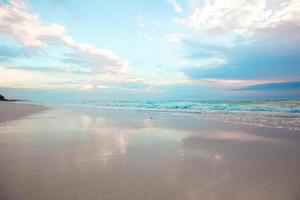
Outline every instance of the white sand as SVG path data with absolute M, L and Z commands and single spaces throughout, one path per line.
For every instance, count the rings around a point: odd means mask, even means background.
M 57 108 L 38 113 L 28 117 L 4 123 L 0 127 L 0 200 L 52 200 L 56 199 L 69 200 L 79 199 L 90 200 L 234 200 L 300 200 L 300 136 L 299 132 L 276 129 L 262 128 L 240 125 L 235 125 L 166 113 L 98 110 L 98 109 Z M 5 113 L 2 105 L 1 112 L 14 118 L 21 115 L 12 114 L 13 110 L 24 115 L 40 109 L 40 107 L 19 105 L 5 105 Z
M 3 122 L 12 120 L 19 119 L 28 115 L 30 115 L 41 111 L 46 110 L 46 108 L 45 106 L 33 105 L 25 104 L 21 104 L 9 102 L 0 102 L 0 123 Z

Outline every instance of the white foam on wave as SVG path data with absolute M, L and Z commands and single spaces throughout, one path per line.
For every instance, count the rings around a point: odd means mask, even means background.
M 61 105 L 87 107 L 106 109 L 110 109 L 141 110 L 178 113 L 197 114 L 196 116 L 204 117 L 210 119 L 233 123 L 244 124 L 267 127 L 288 129 L 291 130 L 300 130 L 300 101 L 137 101 L 133 102 L 119 101 L 88 101 L 83 100 L 76 102 L 57 102 L 53 105 Z

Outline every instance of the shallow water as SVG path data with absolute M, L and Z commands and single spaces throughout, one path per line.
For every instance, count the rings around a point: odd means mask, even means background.
M 238 125 L 196 118 L 190 115 L 167 113 L 92 109 L 88 108 L 55 108 L 23 119 L 0 124 L 0 199 L 92 199 L 123 200 L 139 199 L 222 200 L 264 199 L 281 200 L 300 200 L 300 132 L 281 129 L 267 128 L 245 125 Z
M 199 117 L 227 122 L 267 127 L 280 128 L 292 130 L 300 130 L 300 101 L 224 101 L 147 101 L 106 101 L 82 99 L 72 100 L 47 99 L 45 100 L 33 100 L 34 103 L 40 103 L 48 105 L 61 106 L 65 106 L 107 109 L 126 110 L 137 110 L 165 112 L 195 114 Z

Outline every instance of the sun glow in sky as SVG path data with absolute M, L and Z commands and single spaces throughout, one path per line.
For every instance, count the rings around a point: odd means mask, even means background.
M 137 96 L 160 96 L 164 98 L 191 99 L 237 98 L 259 97 L 268 98 L 300 98 L 300 0 L 155 0 L 151 1 L 97 0 L 84 1 L 78 0 L 10 0 L 6 1 L 0 0 L 0 88 L 25 88 L 59 90 L 68 89 L 109 93 L 112 97 L 117 94 L 133 94 Z

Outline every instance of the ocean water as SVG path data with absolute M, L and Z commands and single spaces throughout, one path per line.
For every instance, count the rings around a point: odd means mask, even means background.
M 23 99 L 30 100 L 27 102 L 55 106 L 63 106 L 90 107 L 96 109 L 111 109 L 142 110 L 150 110 L 154 112 L 168 112 L 176 114 L 184 114 L 195 117 L 217 120 L 225 122 L 241 124 L 251 124 L 249 125 L 287 129 L 300 131 L 300 100 L 276 101 L 179 101 L 171 100 L 149 101 L 113 101 L 103 100 L 103 94 L 95 93 L 84 93 L 61 91 L 30 90 L 18 89 L 13 90 L 9 89 L 0 88 L 0 93 L 11 99 Z
M 47 100 L 33 100 L 30 102 L 58 106 L 64 106 L 87 107 L 103 109 L 115 109 L 138 110 L 143 111 L 148 110 L 158 112 L 170 112 L 176 114 L 185 114 L 197 117 L 222 121 L 231 123 L 244 124 L 267 127 L 288 129 L 291 130 L 300 130 L 300 100 L 290 101 L 171 101 L 167 100 L 161 101 L 112 101 L 90 100 L 82 99 L 74 100 L 52 99 L 51 101 Z

